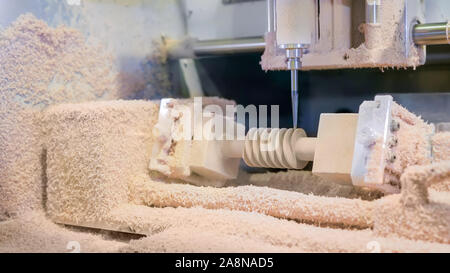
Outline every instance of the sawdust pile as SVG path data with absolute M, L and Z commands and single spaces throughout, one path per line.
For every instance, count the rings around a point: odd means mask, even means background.
M 26 211 L 42 208 L 45 195 L 42 189 L 46 184 L 44 167 L 46 163 L 40 127 L 41 121 L 40 110 L 50 105 L 65 102 L 82 102 L 96 100 L 106 100 L 144 96 L 150 97 L 160 95 L 168 96 L 171 88 L 168 79 L 166 53 L 156 50 L 143 64 L 143 73 L 139 75 L 128 75 L 116 71 L 114 58 L 103 46 L 85 38 L 78 30 L 63 26 L 55 28 L 50 27 L 43 21 L 37 19 L 30 13 L 21 16 L 8 27 L 0 32 L 0 193 L 0 220 L 12 217 Z M 156 71 L 149 69 L 153 66 L 157 67 Z
M 294 170 L 290 170 L 283 172 L 271 172 L 252 174 L 242 173 L 238 179 L 234 181 L 229 181 L 227 185 L 232 186 L 238 186 L 248 184 L 263 187 L 269 187 L 288 191 L 292 191 L 307 194 L 311 194 L 319 196 L 334 197 L 340 197 L 352 199 L 373 200 L 380 198 L 384 195 L 382 192 L 375 190 L 356 187 L 335 183 L 331 181 L 328 181 L 318 176 L 314 175 L 310 171 Z
M 47 252 L 72 252 L 76 251 L 83 252 L 117 252 L 123 247 L 127 246 L 126 242 L 115 240 L 108 240 L 100 235 L 87 232 L 81 232 L 73 231 L 53 223 L 41 212 L 28 212 L 18 218 L 6 221 L 0 222 L 0 253 L 34 252 L 38 253 Z
M 133 218 L 143 223 L 148 223 L 154 233 L 145 238 L 131 241 L 128 247 L 121 251 L 155 252 L 221 252 L 225 251 L 236 252 L 266 252 L 270 251 L 291 252 L 369 252 L 373 251 L 388 252 L 446 252 L 450 251 L 449 245 L 402 239 L 391 236 L 385 237 L 374 236 L 370 229 L 361 230 L 337 229 L 304 224 L 286 220 L 278 219 L 258 213 L 224 210 L 211 210 L 200 208 L 141 208 L 128 206 L 123 208 L 120 214 L 128 217 L 130 222 Z M 380 249 L 372 249 L 373 244 L 377 245 Z
M 433 148 L 432 153 L 434 162 L 441 162 L 450 161 L 450 132 L 443 132 L 437 133 L 432 137 L 432 144 Z M 429 188 L 439 191 L 446 192 L 450 192 L 450 177 L 448 183 L 432 183 Z
M 433 151 L 433 157 L 435 161 L 441 161 L 450 160 L 450 132 L 442 132 L 434 135 L 432 139 Z
M 74 223 L 102 221 L 110 211 L 120 204 L 128 202 L 131 198 L 130 193 L 136 184 L 148 182 L 148 161 L 151 155 L 153 139 L 152 134 L 153 127 L 157 120 L 159 108 L 158 102 L 150 101 L 109 101 L 105 102 L 90 102 L 79 104 L 63 104 L 49 107 L 44 113 L 43 124 L 45 124 L 47 160 L 47 211 L 53 220 L 76 222 Z
M 170 184 L 150 180 L 148 184 L 135 184 L 136 192 L 134 198 L 144 205 L 160 207 L 201 207 L 211 209 L 226 209 L 243 211 L 256 212 L 284 219 L 289 219 L 319 224 L 327 224 L 345 227 L 354 226 L 366 228 L 372 225 L 372 217 L 373 203 L 363 200 L 334 197 L 325 197 L 289 191 L 278 190 L 266 187 L 248 186 L 219 188 L 205 187 L 177 184 Z
M 2 62 L 0 69 L 0 189 L 0 219 L 9 217 L 31 209 L 38 209 L 42 207 L 42 184 L 43 170 L 41 166 L 42 155 L 39 110 L 51 104 L 70 101 L 77 102 L 102 99 L 114 99 L 120 96 L 113 67 L 113 60 L 100 45 L 88 45 L 80 32 L 63 26 L 56 28 L 50 28 L 45 22 L 38 20 L 31 14 L 21 16 L 0 34 L 0 58 Z
M 401 178 L 402 187 L 402 191 L 401 195 L 396 195 L 388 196 L 380 200 L 377 207 L 374 211 L 374 231 L 376 235 L 387 236 L 396 234 L 406 238 L 418 240 L 432 241 L 446 244 L 450 244 L 450 192 L 442 191 L 429 190 L 429 186 L 433 184 L 440 184 L 442 188 L 448 188 L 450 184 L 450 161 L 445 161 L 422 166 L 417 165 L 408 167 Z
M 138 239 L 134 236 L 114 233 L 103 235 L 74 230 L 54 224 L 41 213 L 26 214 L 20 218 L 0 223 L 0 252 L 71 252 L 76 250 L 67 246 L 75 246 L 78 242 L 80 252 L 384 252 L 450 252 L 449 245 L 403 239 L 391 236 L 383 237 L 373 235 L 372 230 L 346 230 L 329 228 L 297 223 L 293 221 L 283 220 L 256 213 L 222 210 L 211 210 L 200 208 L 153 208 L 129 205 L 118 209 L 116 213 L 123 218 L 128 217 L 128 222 L 145 223 L 150 232 L 146 237 Z

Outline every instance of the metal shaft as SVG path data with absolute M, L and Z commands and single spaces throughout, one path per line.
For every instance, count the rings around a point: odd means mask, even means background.
M 196 56 L 218 56 L 242 53 L 262 53 L 265 48 L 265 42 L 263 37 L 251 37 L 247 38 L 232 39 L 218 40 L 197 41 L 194 45 L 194 52 Z M 419 45 L 427 45 L 446 44 L 450 43 L 450 25 L 446 22 L 439 22 L 441 23 L 417 24 L 414 26 L 412 35 L 415 43 Z M 275 24 L 269 24 L 270 30 L 275 31 Z M 272 18 L 275 16 L 271 13 Z
M 369 24 L 380 24 L 380 16 L 381 0 L 366 0 L 366 23 Z
M 267 17 L 268 25 L 268 32 L 275 32 L 276 30 L 276 1 L 274 0 L 267 0 L 267 11 L 268 19 Z
M 263 52 L 265 48 L 265 42 L 263 37 L 255 37 L 253 38 L 244 38 L 238 39 L 220 40 L 198 41 L 194 47 L 194 52 L 196 56 L 204 56 L 206 55 L 211 56 L 215 55 L 217 56 L 241 53 L 246 53 Z
M 298 71 L 292 68 L 291 73 L 291 93 L 292 107 L 293 127 L 293 128 L 297 128 L 298 120 L 298 96 L 299 98 L 298 89 Z
M 413 27 L 413 39 L 415 44 L 422 45 L 433 45 L 446 44 L 450 44 L 450 39 L 449 35 L 450 27 L 450 22 L 439 22 L 441 23 L 417 24 Z

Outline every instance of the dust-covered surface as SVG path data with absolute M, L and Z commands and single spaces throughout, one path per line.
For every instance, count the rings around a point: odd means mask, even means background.
M 448 222 L 446 217 L 434 217 L 447 213 L 448 199 L 445 194 L 432 194 L 430 200 L 436 204 L 426 215 L 427 222 L 419 221 L 410 229 L 405 224 L 401 230 L 392 227 L 410 217 L 417 220 L 414 210 L 407 210 L 397 194 L 372 201 L 365 201 L 354 197 L 352 192 L 336 191 L 340 197 L 320 196 L 320 192 L 326 195 L 331 195 L 332 190 L 312 190 L 317 195 L 309 194 L 306 187 L 291 185 L 282 190 L 258 186 L 231 186 L 224 188 L 201 187 L 183 184 L 171 184 L 151 179 L 148 173 L 147 159 L 150 155 L 151 137 L 149 130 L 156 117 L 157 103 L 140 101 L 112 101 L 58 105 L 45 111 L 43 120 L 50 125 L 47 135 L 47 172 L 48 211 L 52 219 L 60 222 L 102 227 L 145 234 L 146 238 L 125 240 L 123 235 L 118 239 L 96 236 L 87 241 L 85 232 L 69 233 L 66 229 L 60 228 L 50 233 L 43 231 L 51 222 L 40 212 L 33 212 L 1 223 L 6 225 L 0 238 L 8 246 L 4 251 L 20 252 L 25 251 L 65 251 L 66 241 L 73 236 L 85 251 L 100 251 L 145 252 L 182 252 L 186 251 L 205 252 L 211 251 L 262 252 L 270 251 L 289 252 L 364 252 L 375 250 L 385 252 L 450 252 L 449 245 L 436 242 L 448 242 L 448 234 L 444 232 Z M 317 180 L 308 172 L 292 172 L 298 181 L 306 180 L 305 186 Z M 443 171 L 447 176 L 437 176 L 437 183 L 448 183 L 448 169 L 443 161 L 439 166 L 432 167 Z M 279 185 L 290 180 L 286 174 L 273 174 Z M 422 237 L 424 231 L 439 229 L 440 233 L 433 233 L 433 237 Z M 39 249 L 40 239 L 54 243 Z M 370 228 L 375 225 L 378 231 L 383 230 L 388 232 L 374 234 Z M 395 217 L 387 217 L 387 212 L 395 213 Z M 423 207 L 416 202 L 415 209 Z M 428 241 L 414 241 L 423 238 Z
M 307 187 L 314 181 L 326 185 L 308 172 L 292 172 L 276 174 L 265 174 L 267 180 L 278 179 L 277 186 L 292 183 L 291 173 L 298 184 L 284 187 L 284 190 L 263 186 L 264 181 L 258 186 L 252 185 L 252 175 L 244 184 L 220 188 L 195 186 L 158 180 L 149 175 L 146 157 L 150 159 L 152 139 L 150 131 L 156 120 L 158 108 L 156 102 L 132 101 L 112 101 L 59 105 L 44 112 L 44 119 L 48 126 L 48 140 L 51 144 L 47 150 L 48 208 L 51 219 L 61 223 L 81 225 L 156 236 L 160 245 L 150 246 L 151 240 L 140 241 L 137 247 L 147 251 L 163 251 L 164 247 L 173 251 L 190 251 L 195 248 L 202 252 L 211 249 L 231 251 L 235 245 L 237 251 L 245 251 L 232 242 L 237 234 L 223 237 L 223 232 L 216 233 L 219 238 L 214 238 L 212 231 L 205 232 L 215 239 L 206 239 L 197 245 L 187 248 L 188 242 L 172 238 L 178 238 L 189 232 L 190 240 L 197 240 L 196 231 L 205 220 L 209 230 L 214 230 L 211 223 L 221 222 L 222 214 L 257 215 L 266 217 L 277 223 L 287 223 L 286 220 L 295 220 L 296 225 L 308 225 L 315 228 L 325 227 L 329 230 L 357 235 L 357 230 L 366 229 L 369 235 L 373 226 L 388 226 L 391 222 L 374 217 L 391 197 L 374 200 L 367 193 L 351 191 L 329 184 L 327 189 L 314 189 L 309 193 Z M 334 249 L 336 242 L 323 242 L 316 249 L 310 248 L 304 251 L 345 251 L 353 248 L 345 243 Z M 401 218 L 404 205 L 395 199 L 388 206 L 399 215 L 393 219 Z M 394 251 L 410 251 L 419 245 L 400 244 L 392 247 Z M 240 217 L 238 222 L 229 218 L 227 229 L 236 230 L 243 224 Z M 257 241 L 254 245 L 248 244 L 248 251 L 259 251 L 265 242 Z M 415 226 L 421 230 L 427 230 L 436 222 L 432 221 Z M 207 213 L 220 214 L 214 222 L 198 211 Z M 446 207 L 444 198 L 438 200 L 445 203 L 435 208 L 436 215 L 442 214 L 441 207 Z M 446 242 L 447 234 L 440 232 L 438 242 Z M 414 239 L 422 238 L 419 231 L 410 233 Z M 230 243 L 219 248 L 213 241 Z M 303 251 L 300 247 L 284 250 L 289 251 Z M 275 245 L 267 248 L 268 252 L 279 248 Z M 253 228 L 241 232 L 249 236 Z M 396 236 L 395 230 L 383 235 Z M 195 222 L 194 226 L 188 229 L 188 222 Z M 255 221 L 254 226 L 267 226 Z M 278 226 L 270 233 L 277 233 Z M 179 225 L 181 230 L 171 229 Z M 140 117 L 135 122 L 132 117 Z M 253 179 L 253 184 L 257 183 L 258 179 Z M 161 211 L 169 211 L 167 216 Z
M 175 183 L 166 183 L 168 179 L 157 179 L 150 175 L 147 163 L 152 155 L 152 145 L 155 141 L 152 131 L 158 116 L 159 104 L 149 101 L 109 101 L 107 102 L 92 102 L 76 104 L 64 104 L 51 107 L 43 113 L 43 123 L 45 131 L 47 194 L 47 209 L 52 219 L 64 223 L 93 223 L 109 221 L 108 214 L 117 207 L 129 203 L 148 206 L 167 207 L 194 207 L 198 206 L 211 209 L 226 209 L 259 212 L 276 217 L 316 223 L 349 226 L 368 227 L 372 225 L 371 213 L 374 203 L 358 199 L 341 198 L 344 194 L 339 197 L 323 197 L 311 194 L 249 185 L 234 187 L 216 188 L 209 186 L 202 187 Z M 302 173 L 308 178 L 308 172 Z
M 262 187 L 269 187 L 277 189 L 297 192 L 307 194 L 330 197 L 340 197 L 352 199 L 373 200 L 381 198 L 384 194 L 378 190 L 355 187 L 351 185 L 345 185 L 329 181 L 313 174 L 311 171 L 295 170 L 287 170 L 289 171 L 270 172 L 251 174 L 243 172 L 240 175 L 237 180 L 230 180 L 226 185 L 235 186 L 249 184 Z
M 386 1 L 381 5 L 380 18 L 381 25 L 364 24 L 359 27 L 360 31 L 364 34 L 365 42 L 355 48 L 334 48 L 334 44 L 331 48 L 322 49 L 313 43 L 310 50 L 311 52 L 305 55 L 302 60 L 303 70 L 347 68 L 370 68 L 377 67 L 382 69 L 387 68 L 398 68 L 415 67 L 421 65 L 425 62 L 424 50 L 420 47 L 414 45 L 411 41 L 407 40 L 405 21 L 404 17 L 407 12 L 405 2 L 407 0 L 396 0 L 394 1 Z M 267 46 L 260 63 L 263 70 L 286 70 L 285 52 L 277 48 L 276 41 L 276 36 L 274 32 L 268 32 L 265 38 Z M 329 35 L 336 34 L 331 32 Z
M 297 223 L 293 221 L 282 220 L 261 214 L 245 212 L 224 210 L 211 210 L 200 208 L 139 208 L 125 207 L 122 212 L 126 218 L 125 212 L 133 212 L 128 214 L 129 219 L 138 216 L 140 220 L 147 219 L 145 222 L 154 227 L 155 232 L 146 238 L 131 242 L 127 250 L 175 252 L 197 251 L 204 252 L 210 251 L 215 252 L 231 251 L 232 252 L 247 251 L 266 252 L 270 251 L 291 252 L 370 252 L 369 242 L 378 241 L 382 252 L 409 251 L 430 251 L 434 246 L 439 251 L 449 252 L 449 245 L 432 244 L 395 238 L 385 238 L 373 236 L 371 230 L 346 230 L 329 228 Z M 223 246 L 217 243 L 224 242 Z
M 450 181 L 450 161 L 443 161 L 441 162 L 422 166 L 416 165 L 408 167 L 401 177 L 402 189 L 402 195 L 389 196 L 379 201 L 378 207 L 374 211 L 374 230 L 376 234 L 384 236 L 391 234 L 397 234 L 405 238 L 425 240 L 448 244 L 450 243 L 450 193 L 447 191 L 428 190 L 430 185 L 441 185 L 436 188 L 448 188 Z
M 29 212 L 16 219 L 11 219 L 6 221 L 0 222 L 0 253 L 11 252 L 15 253 L 20 252 L 35 252 L 39 253 L 44 252 L 50 253 L 59 252 L 71 252 L 75 251 L 86 252 L 116 252 L 128 244 L 117 240 L 107 240 L 97 233 L 81 232 L 72 231 L 52 222 L 41 212 Z
M 450 252 L 449 244 L 436 243 L 448 242 L 448 234 L 439 231 L 434 237 L 421 236 L 437 221 L 419 222 L 410 230 L 407 225 L 397 233 L 397 229 L 375 235 L 372 226 L 389 228 L 416 214 L 403 214 L 406 204 L 401 202 L 398 195 L 377 199 L 366 192 L 359 192 L 318 181 L 307 172 L 268 175 L 264 178 L 250 175 L 244 185 L 230 185 L 224 188 L 202 187 L 160 181 L 150 176 L 148 166 L 153 141 L 151 131 L 157 119 L 158 101 L 119 101 L 72 103 L 46 108 L 53 103 L 114 99 L 128 93 L 118 81 L 110 57 L 102 48 L 89 45 L 77 31 L 63 27 L 54 29 L 26 14 L 0 35 L 0 56 L 6 65 L 0 67 L 0 125 L 1 152 L 0 171 L 0 252 L 67 252 L 79 250 L 83 252 L 248 252 L 367 252 L 371 251 L 392 252 Z M 62 227 L 53 222 L 102 227 L 147 235 L 139 240 L 135 235 L 117 234 Z M 430 220 L 446 211 L 448 199 L 445 194 L 431 194 L 430 201 L 440 203 L 427 215 Z M 389 221 L 375 216 L 386 209 L 392 210 L 397 214 Z M 436 177 L 439 183 L 449 183 L 445 175 Z M 277 189 L 266 187 L 275 179 Z M 447 218 L 441 216 L 440 221 L 448 225 Z M 439 169 L 449 172 L 443 164 Z M 433 172 L 431 168 L 419 172 Z
M 432 147 L 433 159 L 436 161 L 441 161 L 450 160 L 450 132 L 442 132 L 440 133 L 436 133 L 432 138 Z
M 0 252 L 70 252 L 78 250 L 77 245 L 80 252 L 446 252 L 450 252 L 450 245 L 403 239 L 392 235 L 386 237 L 373 235 L 372 230 L 350 230 L 320 227 L 283 220 L 257 213 L 223 210 L 212 210 L 200 208 L 153 208 L 141 206 L 126 206 L 115 211 L 123 219 L 128 218 L 127 222 L 145 224 L 150 232 L 146 237 L 138 238 L 134 235 L 101 232 L 93 230 L 89 232 L 76 230 L 54 224 L 41 213 L 33 212 L 16 219 L 0 222 Z
M 432 148 L 430 139 L 433 134 L 434 127 L 423 120 L 422 118 L 415 115 L 400 105 L 394 102 L 392 106 L 392 120 L 398 125 L 398 129 L 394 130 L 387 145 L 382 142 L 380 137 L 372 147 L 373 151 L 369 157 L 367 165 L 368 172 L 366 177 L 370 181 L 377 181 L 380 175 L 384 175 L 384 184 L 392 187 L 391 191 L 399 192 L 401 188 L 400 177 L 408 166 L 415 165 L 426 165 L 432 162 L 431 152 Z M 386 164 L 384 169 L 380 173 L 379 163 L 382 158 L 386 158 Z
M 148 164 L 153 141 L 151 131 L 157 117 L 158 101 L 108 101 L 57 105 L 42 111 L 43 140 L 46 150 L 45 171 L 46 185 L 41 189 L 47 193 L 46 210 L 52 220 L 62 223 L 117 230 L 147 235 L 144 239 L 133 240 L 117 249 L 115 239 L 98 237 L 87 242 L 86 251 L 97 251 L 97 244 L 105 251 L 157 252 L 214 251 L 345 252 L 367 252 L 375 244 L 380 245 L 380 251 L 392 252 L 441 251 L 448 252 L 449 244 L 433 244 L 448 241 L 445 225 L 449 222 L 446 217 L 448 198 L 441 194 L 432 201 L 438 203 L 426 215 L 427 222 L 419 221 L 410 230 L 406 224 L 400 229 L 390 228 L 417 214 L 412 210 L 405 210 L 405 204 L 399 201 L 398 195 L 374 200 L 364 192 L 356 193 L 341 186 L 328 184 L 307 172 L 294 172 L 267 174 L 263 178 L 249 175 L 246 183 L 220 188 L 195 186 L 156 180 L 149 175 Z M 4 240 L 9 247 L 5 251 L 38 251 L 33 242 L 46 238 L 55 244 L 46 245 L 41 251 L 65 251 L 61 246 L 68 239 L 64 228 L 49 234 L 38 228 L 24 231 L 20 226 L 46 226 L 26 219 L 40 212 L 32 212 L 3 222 L 10 225 L 5 230 Z M 423 237 L 423 231 L 438 230 L 432 237 Z M 379 230 L 389 230 L 376 236 L 370 229 L 375 226 Z M 376 217 L 389 215 L 384 210 L 395 213 L 395 217 L 387 219 Z M 444 180 L 438 183 L 447 183 L 448 168 L 443 168 Z M 69 235 L 84 240 L 84 232 Z M 278 189 L 266 187 L 275 179 Z M 317 183 L 325 188 L 314 188 L 311 183 Z M 37 221 L 50 221 L 42 216 Z M 427 243 L 413 240 L 426 239 Z M 403 239 L 405 233 L 410 240 Z
M 64 27 L 50 28 L 45 22 L 38 20 L 32 15 L 28 14 L 20 17 L 10 26 L 0 33 L 0 58 L 2 62 L 0 69 L 0 118 L 1 122 L 0 139 L 0 189 L 2 193 L 0 197 L 0 218 L 17 214 L 30 209 L 37 209 L 42 207 L 41 184 L 43 170 L 41 166 L 42 154 L 42 148 L 39 115 L 37 111 L 51 104 L 71 101 L 76 102 L 103 99 L 114 99 L 120 96 L 112 66 L 111 56 L 106 53 L 101 46 L 87 45 L 83 36 L 76 30 Z
M 151 153 L 153 140 L 152 130 L 158 116 L 159 104 L 153 101 L 109 101 L 105 102 L 90 102 L 79 104 L 63 104 L 50 107 L 44 111 L 43 124 L 45 129 L 46 169 L 47 185 L 46 189 L 47 195 L 46 209 L 52 219 L 69 220 L 76 223 L 84 221 L 101 221 L 117 205 L 128 202 L 134 184 L 144 183 L 149 180 L 147 165 Z
M 195 117 L 196 105 L 202 111 L 209 106 L 219 106 L 222 113 L 225 113 L 227 106 L 234 106 L 236 102 L 229 100 L 216 97 L 206 97 L 199 99 L 184 99 L 170 100 L 160 111 L 163 115 L 158 117 L 158 123 L 154 125 L 153 134 L 155 141 L 150 159 L 149 168 L 152 171 L 152 176 L 158 176 L 158 174 L 153 174 L 153 172 L 157 172 L 170 180 L 175 180 L 181 182 L 188 182 L 199 186 L 206 185 L 224 186 L 225 181 L 213 181 L 195 174 L 191 169 L 190 165 L 193 161 L 193 158 L 199 155 L 193 153 L 201 153 L 201 150 L 195 149 L 194 138 L 194 131 L 196 126 L 191 127 Z M 171 131 L 166 129 L 171 127 Z
M 149 52 L 148 58 L 142 64 L 142 74 L 131 75 L 117 70 L 114 57 L 103 46 L 84 37 L 79 30 L 63 26 L 52 28 L 29 13 L 21 16 L 9 26 L 0 32 L 0 58 L 2 62 L 0 70 L 0 189 L 2 193 L 0 197 L 0 220 L 16 215 L 28 210 L 41 208 L 44 199 L 42 187 L 46 182 L 44 169 L 45 159 L 41 133 L 41 121 L 40 110 L 50 105 L 66 102 L 82 102 L 86 101 L 141 97 L 143 92 L 149 97 L 169 96 L 172 92 L 167 69 L 167 54 L 162 45 L 155 46 L 156 50 Z

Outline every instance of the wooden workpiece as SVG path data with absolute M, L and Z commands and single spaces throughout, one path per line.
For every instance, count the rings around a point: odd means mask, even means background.
M 312 173 L 332 181 L 347 184 L 345 183 L 351 184 L 351 172 L 353 156 L 355 136 L 358 118 L 358 114 L 321 114 L 320 119 L 316 143 Z

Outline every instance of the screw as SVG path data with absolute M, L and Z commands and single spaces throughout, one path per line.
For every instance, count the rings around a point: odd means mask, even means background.
M 395 120 L 392 120 L 391 122 L 391 126 L 390 128 L 392 132 L 398 131 L 400 128 L 400 123 Z
M 389 147 L 392 148 L 398 144 L 398 140 L 397 137 L 393 136 L 392 135 L 388 143 Z
M 397 158 L 395 154 L 392 153 L 388 155 L 388 161 L 389 163 L 393 163 Z

